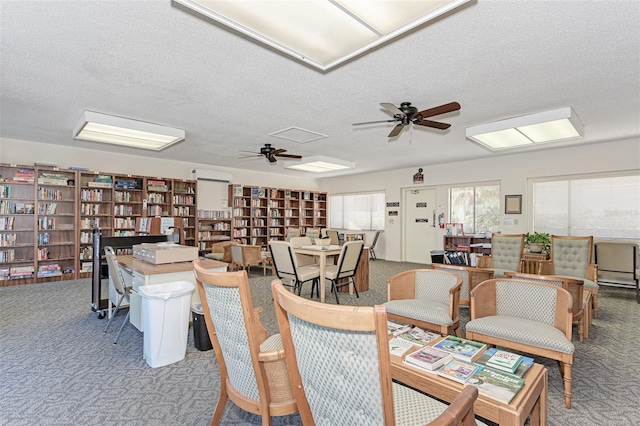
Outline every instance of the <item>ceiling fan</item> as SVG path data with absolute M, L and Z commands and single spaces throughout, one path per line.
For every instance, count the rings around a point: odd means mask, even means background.
M 239 150 L 241 152 L 253 154 L 239 157 L 238 159 L 264 156 L 269 162 L 274 163 L 277 161 L 277 157 L 297 159 L 301 159 L 303 156 L 292 154 L 286 154 L 287 151 L 284 149 L 277 149 L 271 146 L 271 144 L 265 144 L 263 148 L 262 146 L 258 154 L 252 151 Z
M 443 130 L 447 129 L 452 125 L 445 123 L 429 120 L 425 118 L 459 110 L 461 108 L 459 103 L 453 102 L 445 104 L 435 107 L 420 111 L 409 102 L 402 102 L 399 108 L 390 103 L 381 103 L 380 105 L 393 115 L 393 119 L 389 120 L 373 121 L 367 122 L 355 123 L 352 125 L 359 125 L 386 122 L 398 122 L 387 137 L 395 137 L 409 124 L 419 125 Z

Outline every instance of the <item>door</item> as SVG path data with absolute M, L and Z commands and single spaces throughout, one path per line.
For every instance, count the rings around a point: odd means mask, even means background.
M 435 225 L 436 197 L 436 193 L 435 189 L 408 189 L 404 191 L 404 205 L 406 206 L 403 210 L 405 213 L 404 222 L 404 260 L 408 262 L 421 263 L 431 263 L 430 251 L 436 249 L 436 229 Z

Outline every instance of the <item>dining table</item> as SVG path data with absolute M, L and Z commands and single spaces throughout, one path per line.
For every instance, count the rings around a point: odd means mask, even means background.
M 323 302 L 325 301 L 326 290 L 325 285 L 327 261 L 328 257 L 336 256 L 340 254 L 342 248 L 338 245 L 327 245 L 323 246 L 317 245 L 312 245 L 308 246 L 303 246 L 294 248 L 294 253 L 315 256 L 319 257 L 320 281 L 320 301 Z M 353 283 L 350 283 L 349 290 L 350 294 L 353 294 Z

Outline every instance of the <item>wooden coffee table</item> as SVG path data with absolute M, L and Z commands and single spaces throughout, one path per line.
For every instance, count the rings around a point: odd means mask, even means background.
M 544 366 L 534 363 L 524 375 L 526 384 L 508 405 L 480 394 L 474 405 L 475 414 L 486 419 L 497 423 L 501 426 L 521 426 L 529 416 L 531 426 L 547 426 L 547 371 Z M 454 381 L 403 363 L 403 358 L 391 354 L 391 373 L 394 380 L 424 392 L 430 395 L 450 403 L 460 394 L 463 385 Z

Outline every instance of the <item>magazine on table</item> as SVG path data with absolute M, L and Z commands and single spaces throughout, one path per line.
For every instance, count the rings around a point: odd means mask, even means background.
M 534 359 L 530 357 L 524 356 L 522 360 L 513 374 L 519 377 L 523 377 L 524 375 L 534 363 Z M 499 349 L 493 348 L 488 348 L 475 362 L 482 365 L 487 365 L 487 360 Z
M 398 336 L 412 329 L 411 325 L 407 324 L 402 324 L 387 320 L 387 322 L 388 334 L 395 335 L 393 336 Z
M 449 361 L 453 359 L 453 357 L 450 353 L 433 348 L 434 347 L 426 346 L 416 351 L 411 353 L 405 358 L 404 362 L 413 365 L 432 371 L 436 370 Z
M 438 375 L 442 376 L 461 383 L 465 383 L 478 369 L 482 368 L 482 366 L 469 362 L 454 357 L 454 358 L 447 363 L 438 371 Z
M 408 340 L 412 342 L 423 346 L 436 340 L 441 338 L 442 336 L 439 334 L 424 330 L 418 327 L 413 327 L 412 329 L 400 335 L 401 338 Z
M 392 355 L 401 356 L 411 349 L 415 346 L 413 342 L 399 337 L 394 337 L 389 341 L 390 353 Z
M 523 360 L 523 356 L 506 351 L 500 350 L 496 350 L 486 362 L 486 365 L 492 368 L 497 369 L 510 373 L 514 373 L 517 369 L 517 368 Z
M 482 353 L 486 350 L 487 346 L 482 343 L 464 339 L 454 336 L 449 335 L 434 345 L 435 348 L 443 350 L 452 353 L 454 357 L 468 362 L 472 362 L 479 358 Z
M 486 396 L 497 400 L 508 405 L 511 401 L 525 385 L 525 380 L 521 378 L 511 374 L 484 366 L 479 366 L 478 369 L 466 382 L 478 388 L 479 393 Z

